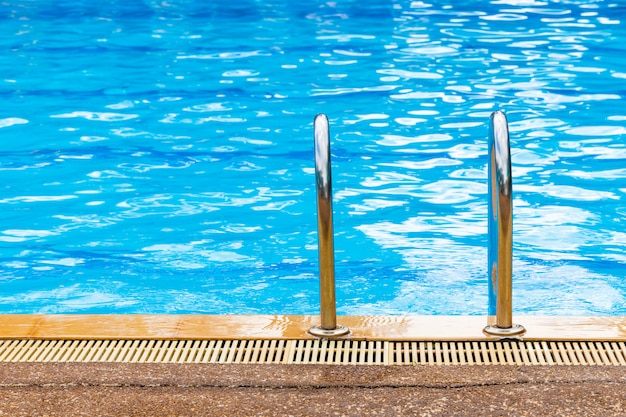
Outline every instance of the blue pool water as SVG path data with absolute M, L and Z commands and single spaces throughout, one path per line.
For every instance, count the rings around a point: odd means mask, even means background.
M 312 122 L 315 113 L 328 113 L 331 125 L 339 314 L 486 314 L 487 305 L 487 122 L 492 110 L 505 110 L 510 123 L 514 187 L 514 314 L 626 315 L 626 4 L 620 1 L 352 1 L 272 2 L 247 0 L 234 2 L 14 1 L 0 2 L 0 174 L 0 313 L 207 313 L 317 314 L 318 310 L 317 245 Z

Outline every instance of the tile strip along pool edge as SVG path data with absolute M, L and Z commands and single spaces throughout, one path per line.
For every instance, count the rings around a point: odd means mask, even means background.
M 534 342 L 530 341 L 462 342 L 407 342 L 336 340 L 323 339 L 319 340 L 22 340 L 0 340 L 0 363 L 88 363 L 99 362 L 114 363 L 233 364 L 267 364 L 282 365 L 297 364 L 320 365 L 548 365 L 583 365 L 626 366 L 626 342 Z
M 0 339 L 83 340 L 316 340 L 307 330 L 320 322 L 318 316 L 284 315 L 0 315 Z M 481 333 L 489 319 L 479 316 L 338 316 L 338 323 L 349 328 L 351 333 L 340 340 L 386 341 L 493 341 L 498 339 Z M 515 320 L 528 330 L 521 340 L 528 341 L 593 341 L 626 342 L 626 316 L 575 317 L 540 316 L 516 316 Z

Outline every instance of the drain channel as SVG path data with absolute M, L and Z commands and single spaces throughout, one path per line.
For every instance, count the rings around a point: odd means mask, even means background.
M 545 342 L 536 341 L 468 342 L 464 341 L 448 342 L 403 342 L 336 340 L 79 340 L 21 340 L 0 340 L 0 362 L 111 362 L 156 363 L 291 364 L 376 365 L 611 365 L 626 366 L 626 342 Z

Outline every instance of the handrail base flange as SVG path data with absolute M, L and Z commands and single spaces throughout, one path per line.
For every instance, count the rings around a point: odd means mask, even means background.
M 350 331 L 348 327 L 338 325 L 333 329 L 324 329 L 320 326 L 315 326 L 309 329 L 309 333 L 315 336 L 322 338 L 330 338 L 343 336 L 349 333 Z
M 490 324 L 483 329 L 483 331 L 486 335 L 502 337 L 519 336 L 525 334 L 526 330 L 523 326 L 518 324 L 514 324 L 509 328 L 504 328 L 496 326 L 497 325 Z

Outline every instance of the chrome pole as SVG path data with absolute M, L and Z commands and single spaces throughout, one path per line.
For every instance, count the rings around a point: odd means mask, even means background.
M 491 114 L 489 136 L 489 191 L 488 226 L 489 242 L 488 255 L 489 277 L 489 300 L 488 313 L 490 317 L 490 324 L 484 328 L 485 334 L 505 337 L 523 334 L 525 330 L 523 326 L 512 323 L 512 239 L 513 213 L 510 144 L 507 119 L 503 112 L 496 111 Z M 492 322 L 495 314 L 495 323 Z
M 330 139 L 328 118 L 323 114 L 318 114 L 314 120 L 314 139 L 318 224 L 318 247 L 319 259 L 320 295 L 321 325 L 312 327 L 308 332 L 319 337 L 335 337 L 347 334 L 350 329 L 336 324 L 335 274 L 334 267 L 334 251 L 332 205 L 332 184 L 330 157 Z

